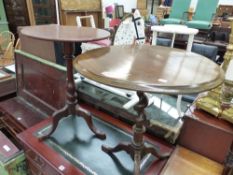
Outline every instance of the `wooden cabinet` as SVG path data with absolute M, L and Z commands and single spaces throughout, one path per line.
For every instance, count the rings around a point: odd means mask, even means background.
M 55 5 L 55 1 L 53 0 L 32 0 L 33 10 L 34 12 L 35 24 L 39 25 L 42 24 L 47 24 L 56 23 L 56 18 Z
M 6 15 L 9 23 L 9 27 L 10 31 L 14 33 L 15 35 L 17 32 L 17 27 L 20 26 L 25 26 L 30 25 L 29 20 L 29 19 L 26 2 L 25 0 L 3 0 L 6 12 Z
M 77 25 L 76 22 L 76 16 L 84 16 L 93 15 L 96 27 L 98 28 L 102 28 L 103 26 L 103 22 L 101 12 L 102 14 L 102 12 L 98 10 L 94 11 L 88 11 L 72 10 L 63 10 L 62 13 L 62 24 L 67 25 Z M 84 21 L 83 26 L 90 26 L 90 25 L 89 21 Z
M 61 2 L 60 6 L 61 12 L 62 24 L 67 25 L 77 25 L 76 22 L 76 16 L 82 16 L 93 15 L 95 21 L 96 27 L 101 28 L 103 27 L 102 11 L 101 6 L 101 1 L 99 0 L 75 0 L 77 1 L 69 0 L 61 0 Z M 89 26 L 89 22 L 85 21 L 84 22 L 83 26 Z

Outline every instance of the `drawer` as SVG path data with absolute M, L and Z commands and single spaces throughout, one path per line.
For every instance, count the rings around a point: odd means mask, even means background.
M 46 175 L 42 173 L 44 172 L 39 171 L 41 170 L 39 169 L 38 169 L 36 165 L 28 159 L 27 162 L 28 160 L 27 164 L 28 168 L 28 175 Z
M 33 164 L 33 166 L 36 166 L 32 168 L 36 168 L 35 167 L 39 170 L 40 173 L 40 171 L 44 173 L 44 174 L 51 175 L 58 175 L 62 174 L 58 172 L 52 167 L 41 157 L 32 151 L 33 150 L 27 149 L 29 150 L 25 151 L 26 158 L 28 162 L 28 164 Z

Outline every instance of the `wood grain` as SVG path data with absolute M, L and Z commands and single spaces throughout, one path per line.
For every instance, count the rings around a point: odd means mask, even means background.
M 168 161 L 168 162 L 161 173 L 161 175 L 221 175 L 222 171 L 223 171 L 223 167 L 222 165 L 196 153 L 189 150 L 183 147 L 177 146 L 175 150 L 172 155 Z

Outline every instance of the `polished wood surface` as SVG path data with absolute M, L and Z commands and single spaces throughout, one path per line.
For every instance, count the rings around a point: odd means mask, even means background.
M 223 72 L 218 65 L 203 56 L 193 53 L 186 52 L 182 50 L 164 47 L 143 45 L 145 46 L 112 46 L 108 48 L 95 49 L 78 56 L 74 63 L 75 68 L 83 75 L 88 78 L 92 79 L 101 83 L 116 87 L 139 91 L 149 92 L 168 93 L 172 94 L 198 92 L 208 90 L 217 86 L 223 81 Z
M 48 25 L 34 26 L 26 27 L 21 30 L 21 33 L 26 36 L 43 40 L 48 41 L 57 41 L 63 43 L 63 50 L 64 58 L 66 61 L 66 71 L 67 69 L 66 76 L 67 81 L 66 84 L 66 104 L 61 108 L 53 113 L 53 124 L 51 129 L 48 134 L 41 137 L 40 140 L 43 140 L 49 137 L 56 129 L 61 119 L 68 116 L 77 114 L 78 117 L 83 117 L 86 122 L 88 126 L 91 130 L 98 138 L 105 139 L 105 134 L 100 132 L 94 125 L 92 121 L 91 114 L 87 111 L 81 108 L 78 104 L 77 98 L 77 94 L 75 90 L 75 85 L 73 75 L 73 70 L 74 46 L 74 42 L 77 42 L 78 51 L 81 52 L 81 42 L 91 41 L 103 39 L 109 37 L 110 33 L 104 30 L 95 28 L 85 27 L 66 26 L 56 25 Z M 79 54 L 81 53 L 76 53 Z
M 37 168 L 37 173 L 46 174 L 53 174 L 50 172 L 57 172 L 57 174 L 64 174 L 68 175 L 81 174 L 85 174 L 76 167 L 50 147 L 43 143 L 38 140 L 34 133 L 51 123 L 52 118 L 43 121 L 23 132 L 18 135 L 18 138 L 24 143 L 26 150 L 26 156 L 29 163 L 30 164 L 34 163 L 36 166 L 41 168 Z M 130 126 L 123 122 L 122 122 L 115 118 L 90 106 L 84 104 L 80 104 L 84 109 L 89 111 L 95 116 L 99 118 L 103 121 L 115 126 L 115 127 L 119 128 L 124 132 L 128 132 L 126 133 L 132 134 L 132 130 L 131 130 Z M 151 143 L 160 147 L 160 151 L 165 152 L 172 152 L 174 148 L 173 146 L 151 135 L 145 133 L 145 141 L 151 142 Z M 166 159 L 161 161 L 155 161 L 148 169 L 148 173 L 145 175 L 159 175 L 159 174 L 167 161 Z M 65 167 L 64 171 L 59 170 L 59 168 L 62 164 Z M 31 169 L 31 164 L 30 167 Z
M 110 32 L 101 29 L 86 27 L 69 26 L 65 26 L 53 24 L 51 25 L 43 25 L 24 27 L 21 32 L 21 33 L 26 36 L 39 39 L 52 41 L 75 42 L 83 42 L 99 40 L 107 38 L 110 36 Z
M 184 148 L 184 147 L 177 146 L 171 157 L 161 173 L 161 175 L 221 175 L 222 171 L 223 171 L 223 167 L 222 165 L 196 153 Z
M 185 115 L 188 116 L 183 119 L 184 123 L 180 134 L 178 140 L 178 144 L 198 153 L 215 161 L 220 163 L 224 163 L 226 157 L 230 149 L 231 144 L 233 141 L 233 125 L 230 123 L 219 118 L 214 117 L 210 114 L 202 110 L 197 109 L 195 105 L 192 105 Z

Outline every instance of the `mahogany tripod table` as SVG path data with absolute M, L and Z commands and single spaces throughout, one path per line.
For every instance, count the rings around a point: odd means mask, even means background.
M 133 127 L 133 139 L 131 143 L 121 143 L 113 148 L 102 146 L 102 150 L 109 154 L 120 151 L 125 151 L 131 156 L 134 161 L 134 174 L 140 174 L 140 163 L 144 155 L 150 153 L 160 159 L 168 157 L 168 154 L 159 152 L 159 151 L 152 147 L 148 147 L 144 144 L 143 135 L 146 130 L 145 125 L 148 121 L 144 111 L 148 104 L 148 98 L 144 92 L 167 94 L 175 94 L 194 93 L 209 90 L 221 84 L 223 80 L 224 74 L 221 68 L 216 64 L 203 56 L 182 50 L 156 46 L 146 46 L 148 45 L 138 46 L 131 45 L 129 46 L 112 46 L 108 48 L 95 49 L 78 56 L 74 61 L 75 68 L 84 76 L 97 82 L 119 88 L 137 91 L 139 101 L 134 107 L 138 114 L 138 116 L 135 120 L 135 124 Z
M 92 41 L 104 39 L 109 37 L 110 33 L 104 30 L 88 27 L 67 26 L 55 25 L 41 25 L 37 26 L 24 27 L 21 31 L 25 36 L 41 40 L 54 41 L 62 42 L 64 46 L 64 59 L 66 60 L 67 76 L 67 86 L 66 93 L 67 95 L 66 104 L 63 108 L 59 110 L 54 112 L 52 116 L 53 118 L 52 124 L 52 128 L 48 134 L 40 138 L 42 140 L 48 138 L 56 129 L 60 120 L 65 117 L 67 117 L 70 115 L 75 116 L 77 113 L 77 116 L 83 117 L 91 131 L 100 139 L 104 139 L 106 138 L 105 134 L 97 130 L 93 124 L 92 119 L 91 113 L 85 110 L 78 105 L 77 96 L 75 89 L 75 85 L 73 75 L 73 62 L 74 54 L 73 56 L 74 48 L 74 42 L 78 42 L 80 47 L 82 42 Z

